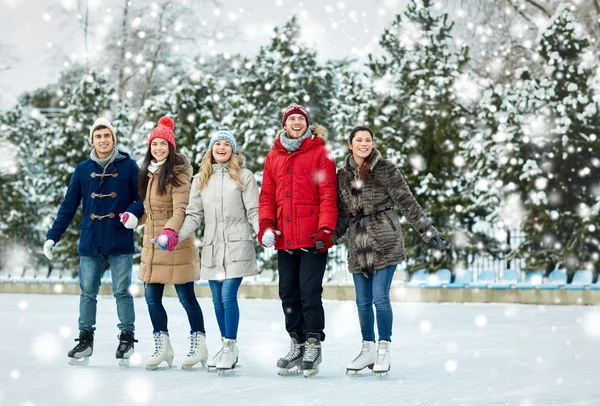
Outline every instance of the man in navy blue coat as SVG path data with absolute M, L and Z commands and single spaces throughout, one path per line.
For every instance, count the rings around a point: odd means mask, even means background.
M 110 263 L 113 293 L 116 301 L 120 332 L 119 337 L 119 344 L 116 355 L 124 364 L 133 352 L 135 315 L 132 294 L 128 291 L 131 283 L 134 237 L 133 230 L 125 228 L 120 221 L 119 214 L 128 211 L 139 218 L 143 212 L 143 205 L 133 203 L 138 200 L 138 165 L 128 154 L 119 151 L 116 146 L 116 132 L 107 118 L 99 117 L 90 129 L 90 143 L 93 147 L 88 159 L 78 164 L 72 176 L 66 194 L 44 244 L 44 254 L 51 260 L 53 256 L 51 251 L 53 246 L 59 242 L 81 204 L 83 213 L 79 244 L 80 266 L 79 276 L 81 292 L 79 310 L 79 343 L 68 354 L 72 363 L 86 363 L 93 350 L 93 344 L 97 306 L 97 296 L 106 263 Z

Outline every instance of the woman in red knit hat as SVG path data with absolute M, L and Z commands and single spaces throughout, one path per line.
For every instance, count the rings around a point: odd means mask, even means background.
M 145 284 L 145 297 L 153 326 L 155 351 L 146 362 L 147 369 L 155 369 L 164 361 L 171 367 L 174 355 L 167 327 L 167 315 L 162 302 L 163 291 L 166 284 L 174 284 L 179 300 L 187 313 L 190 325 L 191 349 L 180 365 L 185 369 L 191 368 L 200 361 L 204 367 L 207 359 L 207 353 L 203 315 L 194 291 L 194 281 L 200 279 L 199 257 L 193 234 L 178 244 L 177 234 L 184 220 L 189 199 L 192 168 L 187 158 L 176 152 L 173 121 L 168 117 L 162 117 L 148 138 L 148 149 L 141 167 L 139 177 L 139 195 L 144 207 L 145 213 L 139 221 L 130 213 L 124 213 L 120 219 L 126 227 L 130 228 L 146 223 L 145 227 L 139 277 Z

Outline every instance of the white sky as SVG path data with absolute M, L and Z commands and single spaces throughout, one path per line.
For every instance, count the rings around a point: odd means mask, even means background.
M 219 52 L 254 54 L 261 45 L 269 44 L 268 28 L 285 24 L 292 14 L 298 15 L 307 39 L 314 41 L 321 58 L 339 58 L 366 55 L 370 51 L 378 49 L 377 41 L 384 27 L 390 23 L 395 13 L 403 11 L 408 0 L 260 0 L 220 0 L 219 15 L 215 15 L 215 6 L 208 6 L 206 20 L 220 19 L 223 25 L 236 25 L 242 34 L 230 42 L 216 42 L 214 49 Z M 8 70 L 0 71 L 0 109 L 6 109 L 14 104 L 18 95 L 25 91 L 37 88 L 56 80 L 64 62 L 56 59 L 56 48 L 60 47 L 73 53 L 80 53 L 83 49 L 82 38 L 76 21 L 61 15 L 61 8 L 74 6 L 76 0 L 0 0 L 0 51 L 3 57 L 7 56 L 13 59 Z M 96 9 L 89 18 L 101 18 L 115 0 L 88 0 Z M 231 12 L 235 14 L 235 21 L 230 18 Z

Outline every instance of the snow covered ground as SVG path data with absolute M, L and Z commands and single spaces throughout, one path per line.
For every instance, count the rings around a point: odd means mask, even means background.
M 232 376 L 222 377 L 203 371 L 183 371 L 179 368 L 146 372 L 141 363 L 153 350 L 150 321 L 143 298 L 136 298 L 138 353 L 137 365 L 120 369 L 114 358 L 117 340 L 115 303 L 112 297 L 100 297 L 95 352 L 88 367 L 72 367 L 67 364 L 66 352 L 75 344 L 78 296 L 0 295 L 0 319 L 4 328 L 0 344 L 0 406 L 83 405 L 345 405 L 387 404 L 392 405 L 598 405 L 600 397 L 598 374 L 600 370 L 600 309 L 592 307 L 544 306 L 482 304 L 393 304 L 395 313 L 392 370 L 388 377 L 380 380 L 369 374 L 355 377 L 345 376 L 345 366 L 359 351 L 360 338 L 354 302 L 325 302 L 328 338 L 324 343 L 324 358 L 319 375 L 308 380 L 300 376 L 280 377 L 276 375 L 275 361 L 287 351 L 288 343 L 279 302 L 274 300 L 242 300 L 239 341 L 241 366 Z M 187 351 L 188 326 L 184 311 L 174 297 L 165 299 L 177 366 Z M 202 298 L 210 353 L 217 349 L 219 335 L 210 299 Z

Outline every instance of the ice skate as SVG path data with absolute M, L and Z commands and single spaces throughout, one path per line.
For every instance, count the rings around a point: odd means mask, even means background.
M 155 350 L 151 357 L 146 361 L 145 365 L 147 370 L 167 369 L 163 367 L 158 368 L 162 362 L 166 362 L 169 368 L 173 367 L 172 366 L 174 355 L 173 349 L 171 345 L 168 333 L 161 331 L 153 335 L 155 347 Z
M 80 330 L 79 338 L 75 339 L 78 343 L 72 350 L 68 352 L 69 364 L 73 366 L 87 366 L 89 363 L 89 357 L 93 354 L 94 334 L 93 332 L 85 330 Z
M 223 351 L 223 342 L 224 340 L 222 336 L 221 338 L 222 345 L 219 350 L 212 358 L 208 360 L 207 364 L 207 368 L 208 372 L 216 370 L 216 366 L 221 355 Z
M 347 365 L 347 369 L 346 374 L 353 375 L 366 368 L 373 369 L 375 364 L 377 360 L 377 350 L 375 342 L 367 341 L 362 341 L 362 346 L 361 351 L 355 359 Z
M 391 343 L 387 341 L 379 341 L 378 345 L 377 354 L 377 359 L 375 364 L 373 370 L 378 378 L 382 378 L 387 376 L 391 366 Z
M 119 361 L 119 366 L 125 367 L 129 366 L 129 358 L 133 355 L 134 351 L 134 343 L 139 341 L 135 340 L 134 333 L 129 331 L 121 331 L 121 333 L 117 336 L 119 340 L 119 344 L 116 353 L 116 357 Z
M 207 353 L 206 338 L 204 334 L 200 332 L 193 332 L 190 337 L 190 350 L 187 355 L 182 361 L 181 368 L 187 370 L 192 370 L 196 364 L 201 363 L 202 367 L 205 368 L 207 361 Z
M 231 339 L 224 339 L 223 344 L 222 353 L 217 363 L 216 368 L 219 375 L 220 376 L 228 375 L 236 368 L 238 360 L 239 352 L 236 341 Z
M 278 375 L 282 376 L 291 375 L 296 375 L 301 373 L 301 365 L 304 353 L 305 348 L 305 344 L 300 342 L 299 337 L 295 334 L 290 334 L 291 338 L 290 347 L 288 353 L 277 361 Z
M 303 372 L 305 378 L 307 378 L 318 374 L 319 370 L 319 365 L 322 359 L 321 352 L 321 343 L 319 334 L 311 333 L 307 333 L 308 339 L 305 345 L 305 349 L 303 358 L 301 364 L 301 368 Z

